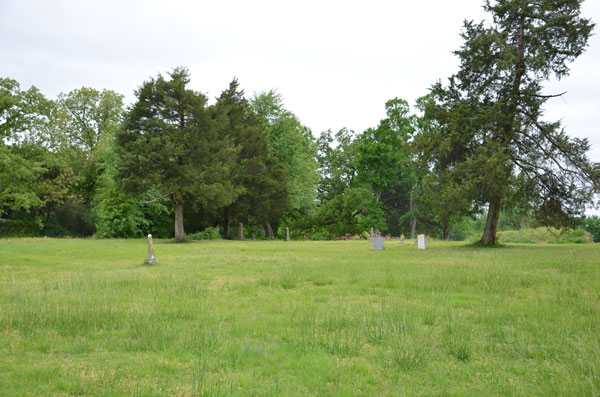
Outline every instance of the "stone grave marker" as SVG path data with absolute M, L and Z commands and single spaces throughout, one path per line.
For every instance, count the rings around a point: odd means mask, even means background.
M 243 223 L 241 223 L 239 224 L 238 233 L 238 240 L 244 240 L 244 234 L 243 227 Z
M 421 250 L 425 250 L 426 245 L 425 244 L 425 235 L 419 233 L 417 241 L 418 243 L 418 249 Z
M 425 240 L 425 244 L 427 245 L 430 244 L 431 240 L 430 236 L 426 236 Z
M 404 234 L 401 234 L 400 237 L 400 243 L 403 244 L 405 239 L 405 238 Z
M 286 227 L 285 230 L 286 232 L 285 241 L 290 241 L 289 232 L 289 227 Z
M 153 246 L 152 235 L 148 233 L 148 257 L 145 261 L 144 263 L 149 264 L 156 265 L 157 261 L 154 256 Z
M 380 237 L 375 237 L 369 240 L 373 242 L 373 246 L 371 250 L 384 250 L 384 246 L 383 241 L 384 243 L 384 238 Z

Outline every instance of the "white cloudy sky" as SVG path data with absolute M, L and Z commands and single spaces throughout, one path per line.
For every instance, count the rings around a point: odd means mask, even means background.
M 481 8 L 484 0 L 358 1 L 274 1 L 265 0 L 243 1 L 146 1 L 106 0 L 100 1 L 0 0 L 0 76 L 16 79 L 25 89 L 34 84 L 49 97 L 83 86 L 111 89 L 124 94 L 128 103 L 133 101 L 133 90 L 149 77 L 182 64 L 191 70 L 193 87 L 214 99 L 235 75 L 248 94 L 275 88 L 283 95 L 287 107 L 318 135 L 322 130 L 346 127 L 360 132 L 384 118 L 384 101 L 397 96 L 412 102 L 427 92 L 427 88 L 438 79 L 444 79 L 456 71 L 458 62 L 451 52 L 461 45 L 459 34 L 463 18 L 481 20 L 485 15 Z M 600 161 L 600 68 L 600 38 L 596 35 L 591 39 L 588 51 L 573 64 L 571 76 L 552 86 L 550 92 L 568 91 L 564 98 L 553 100 L 548 108 L 549 119 L 562 118 L 570 135 L 589 138 L 592 144 L 591 160 Z M 584 3 L 583 14 L 600 23 L 600 0 L 589 0 Z

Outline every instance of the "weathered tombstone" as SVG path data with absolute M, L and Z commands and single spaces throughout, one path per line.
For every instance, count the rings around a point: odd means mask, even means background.
M 384 250 L 384 244 L 383 246 L 384 238 L 379 237 L 375 237 L 369 240 L 373 242 L 373 246 L 371 250 Z
M 154 265 L 158 263 L 154 256 L 153 247 L 152 235 L 148 233 L 148 257 L 145 261 L 146 264 L 150 264 Z
M 421 250 L 425 250 L 425 235 L 421 234 L 419 234 L 418 237 L 418 249 Z
M 370 229 L 370 237 L 371 239 L 375 237 L 374 235 L 374 231 L 372 227 Z
M 252 240 L 256 240 L 256 237 L 254 233 L 252 236 Z
M 430 244 L 431 240 L 430 236 L 427 236 L 425 239 L 425 243 L 426 245 Z
M 244 240 L 243 225 L 243 223 L 241 223 L 239 224 L 238 233 L 238 240 Z
M 289 232 L 289 227 L 287 227 L 285 228 L 286 234 L 285 241 L 290 241 Z
M 405 238 L 404 234 L 401 234 L 400 237 L 400 243 L 403 244 L 405 239 Z

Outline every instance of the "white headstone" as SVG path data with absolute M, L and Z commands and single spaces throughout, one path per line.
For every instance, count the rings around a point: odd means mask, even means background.
M 148 257 L 145 261 L 145 263 L 149 264 L 153 264 L 153 265 L 157 264 L 157 262 L 154 256 L 153 247 L 152 235 L 150 234 L 148 234 Z
M 425 250 L 425 236 L 424 234 L 420 234 L 416 237 L 418 237 L 418 249 L 421 250 Z

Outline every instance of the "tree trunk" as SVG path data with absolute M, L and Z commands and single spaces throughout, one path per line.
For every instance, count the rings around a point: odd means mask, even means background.
M 483 245 L 491 245 L 497 243 L 496 236 L 499 216 L 500 210 L 500 199 L 494 199 L 490 201 L 487 218 L 486 224 L 483 235 L 480 241 Z
M 274 238 L 274 236 L 272 228 L 269 222 L 268 221 L 264 221 L 262 224 L 267 238 Z
M 183 217 L 183 203 L 177 200 L 174 201 L 175 209 L 175 237 L 176 241 L 183 241 L 186 237 L 184 230 Z
M 410 237 L 411 239 L 415 239 L 416 233 L 416 227 L 417 221 L 416 217 L 413 216 L 411 219 L 410 224 Z
M 415 239 L 416 231 L 416 226 L 417 220 L 415 215 L 414 214 L 411 216 L 410 225 L 410 237 L 411 239 Z M 413 200 L 413 194 L 411 190 L 410 194 L 409 203 L 409 211 L 412 212 L 415 208 Z
M 224 229 L 224 235 L 225 239 L 230 239 L 230 234 L 231 214 L 231 209 L 229 206 L 224 209 L 224 225 L 223 223 Z
M 450 222 L 443 227 L 443 238 L 445 241 L 449 241 L 450 240 L 451 230 L 452 228 Z

